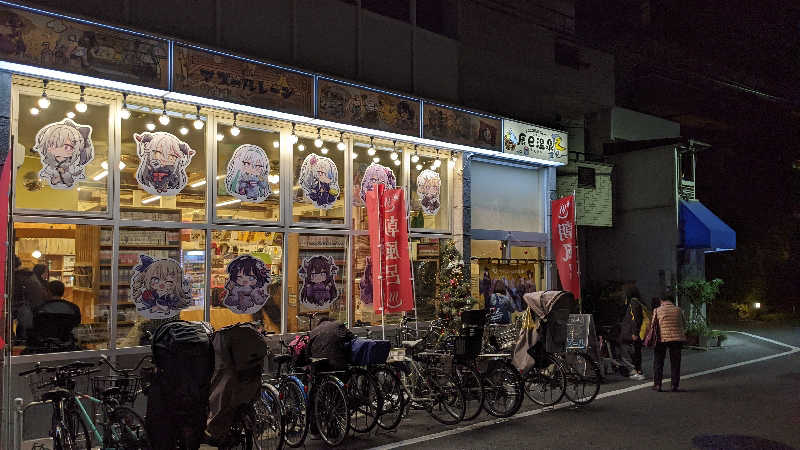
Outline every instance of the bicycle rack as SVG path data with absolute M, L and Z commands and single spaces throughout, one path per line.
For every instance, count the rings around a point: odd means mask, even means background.
M 24 416 L 26 411 L 30 408 L 47 404 L 52 402 L 35 401 L 26 404 L 22 398 L 18 397 L 14 399 L 14 414 L 12 428 L 12 450 L 21 450 L 24 439 Z

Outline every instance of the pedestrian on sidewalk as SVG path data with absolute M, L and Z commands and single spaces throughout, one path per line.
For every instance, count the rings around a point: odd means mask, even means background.
M 662 392 L 662 386 L 664 363 L 667 351 L 669 353 L 670 361 L 672 392 L 679 392 L 681 357 L 682 346 L 686 339 L 683 317 L 680 308 L 675 305 L 669 297 L 661 298 L 660 306 L 653 311 L 653 322 L 657 324 L 659 337 L 654 349 L 654 382 L 653 389 Z
M 642 341 L 640 336 L 640 332 L 644 318 L 643 313 L 643 306 L 637 297 L 628 297 L 626 300 L 625 314 L 620 325 L 620 352 L 621 360 L 628 371 L 628 377 L 635 380 L 645 380 L 642 368 Z

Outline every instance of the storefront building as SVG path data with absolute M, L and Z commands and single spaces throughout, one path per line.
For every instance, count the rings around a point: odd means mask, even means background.
M 3 410 L 8 412 L 13 398 L 30 396 L 15 375 L 36 361 L 90 360 L 102 353 L 124 358 L 147 353 L 150 334 L 162 322 L 176 319 L 209 321 L 215 328 L 256 319 L 276 335 L 306 330 L 305 313 L 320 311 L 352 325 L 381 323 L 364 288 L 370 247 L 363 193 L 378 182 L 406 189 L 419 318 L 430 319 L 435 313 L 439 250 L 445 241 L 454 240 L 471 261 L 474 285 L 482 273 L 508 278 L 503 265 L 512 266 L 534 291 L 553 287 L 549 263 L 549 200 L 555 189 L 555 167 L 567 163 L 567 135 L 560 132 L 201 48 L 189 44 L 25 9 L 0 6 L 9 30 L 0 46 L 0 94 L 10 106 L 12 149 L 11 223 L 14 240 L 5 273 L 14 281 L 5 310 L 4 335 Z M 80 309 L 79 323 L 71 325 L 74 341 L 53 347 L 33 340 L 39 330 L 33 312 L 54 295 L 30 287 L 31 277 L 64 283 L 63 299 Z

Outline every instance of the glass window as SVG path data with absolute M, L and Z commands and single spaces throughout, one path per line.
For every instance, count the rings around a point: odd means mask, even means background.
M 449 230 L 451 213 L 450 202 L 450 166 L 447 162 L 448 154 L 419 149 L 411 155 L 410 177 L 411 197 L 410 201 L 411 209 L 411 229 Z
M 330 317 L 343 322 L 347 322 L 347 296 L 346 285 L 348 265 L 346 261 L 347 253 L 347 236 L 337 235 L 319 235 L 288 233 L 288 257 L 287 278 L 289 298 L 288 303 L 288 321 L 287 332 L 307 331 L 307 320 L 301 316 L 314 312 L 327 313 Z
M 390 141 L 369 140 L 359 136 L 354 142 L 352 155 L 353 163 L 352 207 L 353 225 L 354 230 L 366 230 L 368 226 L 368 220 L 363 195 L 375 185 L 382 183 L 389 187 L 402 187 L 404 178 L 403 167 L 403 146 L 396 146 Z
M 214 230 L 212 234 L 211 275 L 211 324 L 216 329 L 243 321 L 260 321 L 266 330 L 280 333 L 281 323 L 281 308 L 283 295 L 282 282 L 283 233 L 267 232 L 224 230 Z
M 82 113 L 76 110 L 77 96 L 60 93 L 51 89 L 49 93 L 50 105 L 45 109 L 38 106 L 39 95 L 20 94 L 17 123 L 16 164 L 21 164 L 16 176 L 15 191 L 15 208 L 60 211 L 79 211 L 101 213 L 108 212 L 108 162 L 110 133 L 109 128 L 109 105 L 100 103 L 91 97 L 86 97 L 87 109 Z M 25 159 L 19 161 L 21 154 Z
M 167 103 L 168 124 L 164 125 L 161 118 L 163 105 L 142 99 L 128 97 L 128 107 L 131 112 L 130 119 L 122 120 L 121 137 L 121 160 L 125 165 L 121 172 L 120 187 L 120 217 L 124 219 L 185 222 L 204 222 L 206 207 L 206 172 L 205 149 L 206 131 L 204 126 L 200 129 L 195 129 L 196 109 L 187 105 Z
M 110 291 L 110 257 L 106 259 L 103 252 L 108 248 L 100 246 L 102 236 L 111 235 L 112 228 L 86 225 L 26 223 L 15 223 L 13 290 L 9 309 L 13 320 L 13 350 L 15 354 L 47 353 L 88 349 L 108 348 L 111 298 Z
M 435 318 L 437 305 L 436 301 L 437 295 L 437 279 L 440 268 L 441 250 L 446 241 L 445 239 L 419 237 L 410 239 L 411 243 L 411 257 L 413 265 L 415 285 L 415 298 L 418 317 L 422 320 L 431 320 Z
M 249 127 L 241 121 L 241 115 L 236 127 L 241 131 L 235 136 L 230 132 L 232 124 L 218 125 L 217 130 L 217 166 L 216 183 L 217 189 L 216 210 L 218 218 L 234 220 L 278 222 L 280 218 L 280 134 Z
M 471 166 L 471 209 L 472 229 L 506 230 L 544 233 L 542 183 L 542 170 L 479 162 L 475 161 Z
M 196 321 L 204 319 L 205 280 L 205 231 L 190 229 L 120 228 L 119 263 L 118 318 L 117 347 L 126 347 L 149 344 L 149 337 L 161 323 L 178 319 Z M 111 245 L 111 235 L 105 235 L 101 238 L 102 250 Z M 101 267 L 107 259 L 110 266 L 110 247 L 107 253 L 101 252 Z
M 374 312 L 375 302 L 380 302 L 380 298 L 372 298 L 380 294 L 373 290 L 371 270 L 372 271 L 369 241 L 369 236 L 354 236 L 353 256 L 351 263 L 353 274 L 352 290 L 354 301 L 354 321 L 353 326 L 382 325 L 382 316 Z M 398 324 L 402 317 L 402 313 L 386 314 L 385 324 Z
M 293 200 L 293 221 L 298 222 L 329 224 L 344 224 L 345 204 L 344 194 L 345 182 L 345 152 L 337 149 L 337 143 L 332 141 L 325 141 L 321 147 L 315 147 L 315 139 L 300 138 L 298 142 L 294 147 L 293 166 L 294 175 Z

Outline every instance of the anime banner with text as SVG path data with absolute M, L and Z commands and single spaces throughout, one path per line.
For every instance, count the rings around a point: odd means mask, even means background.
M 573 293 L 576 299 L 580 299 L 580 276 L 578 268 L 574 196 L 568 196 L 551 202 L 553 256 L 556 262 L 563 290 Z
M 384 309 L 388 313 L 394 313 L 413 310 L 414 304 L 408 247 L 408 226 L 406 218 L 405 198 L 403 189 L 386 189 L 382 183 L 375 188 L 367 192 L 366 196 L 372 260 L 373 298 L 374 312 L 381 315 Z

